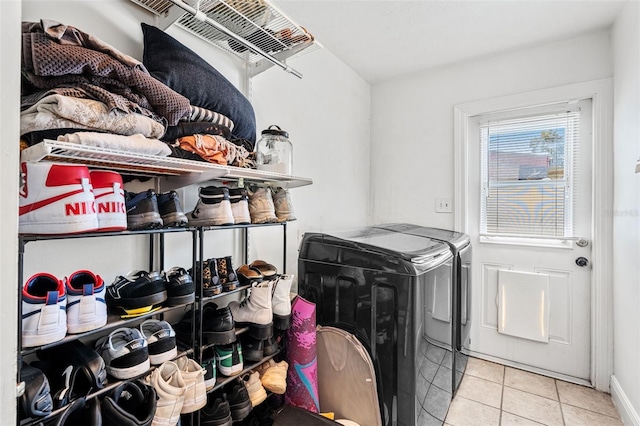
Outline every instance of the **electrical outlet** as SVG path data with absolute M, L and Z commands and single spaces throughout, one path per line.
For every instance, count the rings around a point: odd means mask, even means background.
M 452 202 L 450 198 L 436 198 L 435 201 L 435 212 L 442 213 L 451 213 L 452 211 Z

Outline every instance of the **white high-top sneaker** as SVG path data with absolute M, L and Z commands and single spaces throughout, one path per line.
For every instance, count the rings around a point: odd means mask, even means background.
M 200 409 L 206 405 L 207 397 L 206 387 L 204 379 L 204 369 L 194 360 L 184 356 L 177 359 L 175 362 L 181 372 L 183 378 L 187 387 L 183 406 L 181 410 L 181 414 L 191 413 Z
M 97 218 L 98 217 L 99 231 L 110 231 L 125 230 L 127 227 L 127 217 L 122 177 L 119 173 L 113 171 L 97 170 L 93 170 L 89 172 L 95 198 Z
M 105 297 L 105 287 L 104 282 L 101 277 L 87 270 L 80 270 L 71 274 L 65 281 L 67 300 L 66 317 L 67 315 L 67 328 L 69 333 L 81 333 L 99 328 L 105 325 L 107 321 L 107 307 Z
M 222 187 L 209 186 L 199 188 L 199 199 L 193 211 L 187 213 L 188 224 L 192 226 L 209 226 L 230 225 L 234 225 L 234 218 L 229 196 L 228 188 Z
M 249 333 L 252 337 L 262 340 L 269 338 L 273 335 L 272 289 L 272 281 L 263 281 L 258 283 L 253 284 L 247 297 L 242 302 L 234 301 L 229 302 L 228 306 L 231 312 L 235 323 L 239 326 L 249 326 Z
M 65 337 L 67 330 L 66 307 L 66 296 L 63 282 L 52 275 L 47 273 L 39 273 L 31 277 L 26 281 L 22 290 L 22 346 L 27 347 L 40 346 L 61 340 Z
M 23 185 L 20 191 L 19 204 L 19 233 L 54 234 L 65 234 L 78 233 L 96 230 L 99 224 L 96 212 L 94 195 L 88 168 L 82 165 L 63 164 L 43 162 L 22 162 L 21 167 Z
M 287 330 L 290 326 L 291 310 L 290 291 L 294 276 L 292 275 L 282 275 L 273 283 L 272 301 L 273 321 L 275 329 L 282 330 Z
M 229 194 L 231 206 L 235 224 L 251 224 L 251 219 L 248 204 L 248 194 L 246 189 L 242 188 L 229 188 Z
M 176 363 L 172 361 L 167 361 L 154 370 L 149 377 L 150 385 L 156 389 L 158 398 L 155 415 L 153 419 L 152 426 L 163 426 L 176 425 L 180 419 L 180 415 L 184 402 L 187 386 L 183 378 L 180 370 Z

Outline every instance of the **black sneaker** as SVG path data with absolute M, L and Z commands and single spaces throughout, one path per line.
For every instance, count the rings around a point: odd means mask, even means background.
M 242 346 L 243 358 L 248 361 L 258 362 L 263 360 L 264 356 L 264 344 L 263 340 L 254 338 L 249 333 L 245 333 L 241 335 L 241 342 Z
M 86 399 L 82 397 L 73 401 L 63 412 L 57 420 L 56 426 L 75 426 L 79 425 L 86 426 L 101 426 L 103 423 L 100 408 L 100 403 L 98 398 L 94 398 Z
M 203 313 L 203 328 L 202 332 L 204 343 L 209 344 L 222 345 L 231 343 L 236 341 L 235 324 L 230 310 L 227 306 L 219 308 L 214 303 L 210 303 L 204 306 Z
M 173 190 L 157 196 L 157 202 L 159 210 L 163 223 L 163 227 L 183 227 L 187 225 L 188 220 L 182 208 L 178 194 Z
M 106 299 L 108 307 L 113 309 L 118 308 L 124 310 L 127 314 L 132 315 L 141 314 L 149 312 L 154 306 L 164 302 L 167 298 L 166 286 L 163 274 L 159 272 L 134 271 L 126 276 L 117 276 L 112 285 L 108 286 L 106 290 Z
M 102 402 L 101 407 L 103 426 L 151 426 L 156 409 L 157 403 L 157 395 L 155 389 L 139 380 L 134 381 L 124 382 L 114 389 L 112 393 L 106 396 Z
M 235 326 L 231 313 L 228 307 L 217 308 L 216 303 L 207 303 L 202 310 L 203 319 L 202 322 L 202 336 L 205 344 L 225 345 L 236 341 Z M 180 321 L 174 327 L 177 338 L 182 344 L 188 347 L 192 346 L 192 311 L 188 310 L 184 315 Z
M 47 377 L 49 381 L 55 409 L 65 406 L 72 400 L 103 388 L 106 384 L 107 374 L 105 362 L 98 353 L 78 340 L 75 340 L 49 348 L 36 351 L 39 360 L 32 363 L 33 366 L 41 370 Z
M 189 272 L 196 284 L 196 289 L 199 293 L 200 287 L 200 274 L 202 269 L 202 291 L 203 297 L 210 297 L 216 295 L 221 294 L 223 289 L 220 279 L 217 274 L 215 263 L 215 259 L 209 259 L 202 262 L 197 262 L 195 275 L 190 268 Z
M 96 350 L 104 360 L 108 373 L 115 378 L 124 380 L 134 378 L 148 371 L 150 367 L 148 344 L 140 330 L 136 328 L 132 328 L 123 327 L 115 330 L 109 334 L 98 339 L 95 343 Z
M 129 230 L 152 229 L 161 228 L 163 225 L 163 221 L 159 211 L 156 192 L 151 189 L 144 192 L 134 193 L 125 191 L 125 202 L 127 214 L 127 226 Z
M 266 357 L 273 355 L 278 352 L 280 348 L 278 343 L 280 339 L 275 332 L 271 337 L 264 340 L 263 343 L 263 356 Z
M 218 391 L 218 392 L 209 393 L 207 396 L 207 404 L 200 411 L 200 422 L 201 426 L 231 426 L 233 421 L 227 396 L 222 392 Z
M 23 419 L 33 417 L 42 417 L 50 414 L 53 409 L 53 402 L 49 382 L 45 374 L 39 369 L 29 365 L 23 364 L 20 371 L 20 380 L 25 383 L 25 389 L 20 399 L 19 410 L 20 408 L 19 417 Z
M 246 386 L 240 381 L 236 380 L 229 385 L 226 390 L 227 397 L 230 408 L 232 418 L 234 422 L 243 420 L 248 416 L 252 409 L 252 406 Z
M 184 268 L 178 267 L 174 267 L 165 273 L 165 285 L 167 293 L 167 297 L 166 304 L 169 306 L 176 306 L 191 303 L 195 301 L 195 285 L 192 276 L 188 274 Z

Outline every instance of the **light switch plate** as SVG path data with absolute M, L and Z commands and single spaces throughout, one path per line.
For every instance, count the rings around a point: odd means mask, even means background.
M 440 213 L 451 213 L 452 211 L 452 200 L 449 198 L 436 198 L 435 201 L 435 212 Z

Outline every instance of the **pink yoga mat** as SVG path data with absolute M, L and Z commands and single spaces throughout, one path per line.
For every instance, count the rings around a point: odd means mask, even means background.
M 285 395 L 285 403 L 302 408 L 315 413 L 319 412 L 316 348 L 316 305 L 297 295 L 292 304 L 292 316 L 291 327 L 287 330 L 286 339 L 286 358 L 289 366 L 287 377 L 287 389 Z

